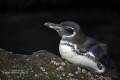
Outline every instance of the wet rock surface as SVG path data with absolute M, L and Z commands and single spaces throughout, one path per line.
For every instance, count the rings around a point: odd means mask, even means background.
M 119 77 L 118 69 L 115 69 L 107 71 L 106 73 L 101 75 L 97 75 L 92 73 L 87 70 L 73 64 L 71 64 L 67 61 L 59 57 L 52 53 L 48 52 L 44 50 L 41 50 L 37 51 L 30 55 L 16 54 L 11 53 L 13 52 L 9 52 L 0 48 L 0 80 L 45 80 L 49 79 L 50 80 L 120 80 Z

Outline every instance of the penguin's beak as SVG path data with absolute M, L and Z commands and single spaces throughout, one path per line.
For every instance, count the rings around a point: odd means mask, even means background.
M 49 22 L 47 22 L 43 25 L 50 27 L 48 28 L 52 28 L 56 30 L 61 30 L 63 28 L 59 26 L 61 25 L 60 24 L 56 24 Z

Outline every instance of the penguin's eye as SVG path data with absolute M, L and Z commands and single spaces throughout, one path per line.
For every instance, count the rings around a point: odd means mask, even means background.
M 72 27 L 68 27 L 66 28 L 65 29 L 65 30 L 72 34 L 74 32 L 74 28 Z
M 72 30 L 73 32 L 74 28 L 72 27 L 68 27 L 65 29 L 70 30 Z
M 66 26 L 63 28 L 67 29 L 70 27 Z
M 68 27 L 73 30 L 75 29 L 72 27 Z
M 72 27 L 67 26 L 63 27 L 66 29 L 70 29 L 74 30 L 74 28 Z

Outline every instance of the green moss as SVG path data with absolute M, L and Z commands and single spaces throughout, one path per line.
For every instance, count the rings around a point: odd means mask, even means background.
M 0 73 L 0 78 L 3 80 L 8 80 L 8 76 L 4 74 L 1 72 Z
M 4 68 L 4 65 L 0 64 L 0 69 Z
M 0 66 L 1 70 L 2 68 L 9 69 L 10 69 L 12 65 L 12 61 L 6 58 L 6 56 L 1 54 L 0 57 L 0 63 L 1 61 Z
M 76 70 L 76 67 L 70 67 L 72 66 L 68 64 L 68 66 L 66 63 L 66 66 L 62 66 L 66 69 L 64 70 L 56 70 L 57 67 L 60 67 L 52 63 L 50 63 L 50 58 L 46 59 L 43 56 L 42 58 L 40 57 L 35 58 L 30 56 L 24 57 L 20 57 L 19 59 L 19 56 L 15 62 L 15 66 L 14 68 L 14 64 L 13 62 L 15 58 L 14 59 L 8 58 L 7 59 L 6 55 L 0 54 L 0 69 L 4 69 L 8 71 L 13 70 L 23 70 L 24 73 L 25 71 L 25 73 L 26 74 L 20 74 L 20 73 L 18 74 L 14 73 L 16 74 L 12 73 L 8 75 L 12 77 L 10 78 L 5 74 L 0 73 L 0 78 L 2 78 L 4 80 L 9 80 L 7 79 L 14 80 L 18 80 L 19 75 L 20 76 L 26 78 L 28 79 L 26 80 L 46 80 L 45 76 L 47 76 L 45 75 L 49 76 L 49 80 L 60 80 L 59 78 L 59 77 L 55 75 L 59 75 L 64 79 L 60 79 L 62 80 L 65 80 L 67 77 L 69 73 L 74 73 L 74 70 Z M 81 73 L 79 74 L 74 74 L 74 77 L 79 79 L 80 80 L 87 80 L 87 76 L 85 74 Z M 44 75 L 43 76 L 39 76 L 39 78 L 35 78 L 34 75 L 37 74 L 39 75 L 40 73 Z M 44 67 L 45 69 L 45 71 L 43 71 L 39 68 L 41 67 Z M 61 63 L 63 61 L 61 61 L 57 59 L 56 60 L 56 61 Z M 65 73 L 65 76 L 62 75 L 62 73 Z M 52 73 L 53 71 L 55 74 L 54 76 Z M 43 73 L 45 72 L 49 73 L 47 74 Z M 81 78 L 84 77 L 84 79 Z M 25 59 L 27 58 L 28 60 Z M 26 71 L 27 72 L 29 73 L 26 73 Z M 14 55 L 13 53 L 12 55 Z M 64 60 L 63 62 L 65 62 Z
M 85 74 L 81 73 L 77 74 L 76 74 L 73 76 L 81 80 L 88 80 L 88 78 Z
M 52 77 L 52 75 L 49 80 L 58 80 L 60 79 L 55 76 Z

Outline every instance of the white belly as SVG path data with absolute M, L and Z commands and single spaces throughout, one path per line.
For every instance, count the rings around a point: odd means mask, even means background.
M 59 49 L 61 57 L 65 59 L 74 64 L 81 65 L 95 69 L 98 73 L 103 73 L 105 70 L 104 66 L 101 64 L 103 67 L 100 71 L 97 65 L 94 61 L 90 59 L 85 56 L 79 55 L 72 51 L 71 47 L 70 47 L 66 45 L 59 45 Z M 91 52 L 88 52 L 84 54 L 89 54 L 94 57 L 95 57 Z

